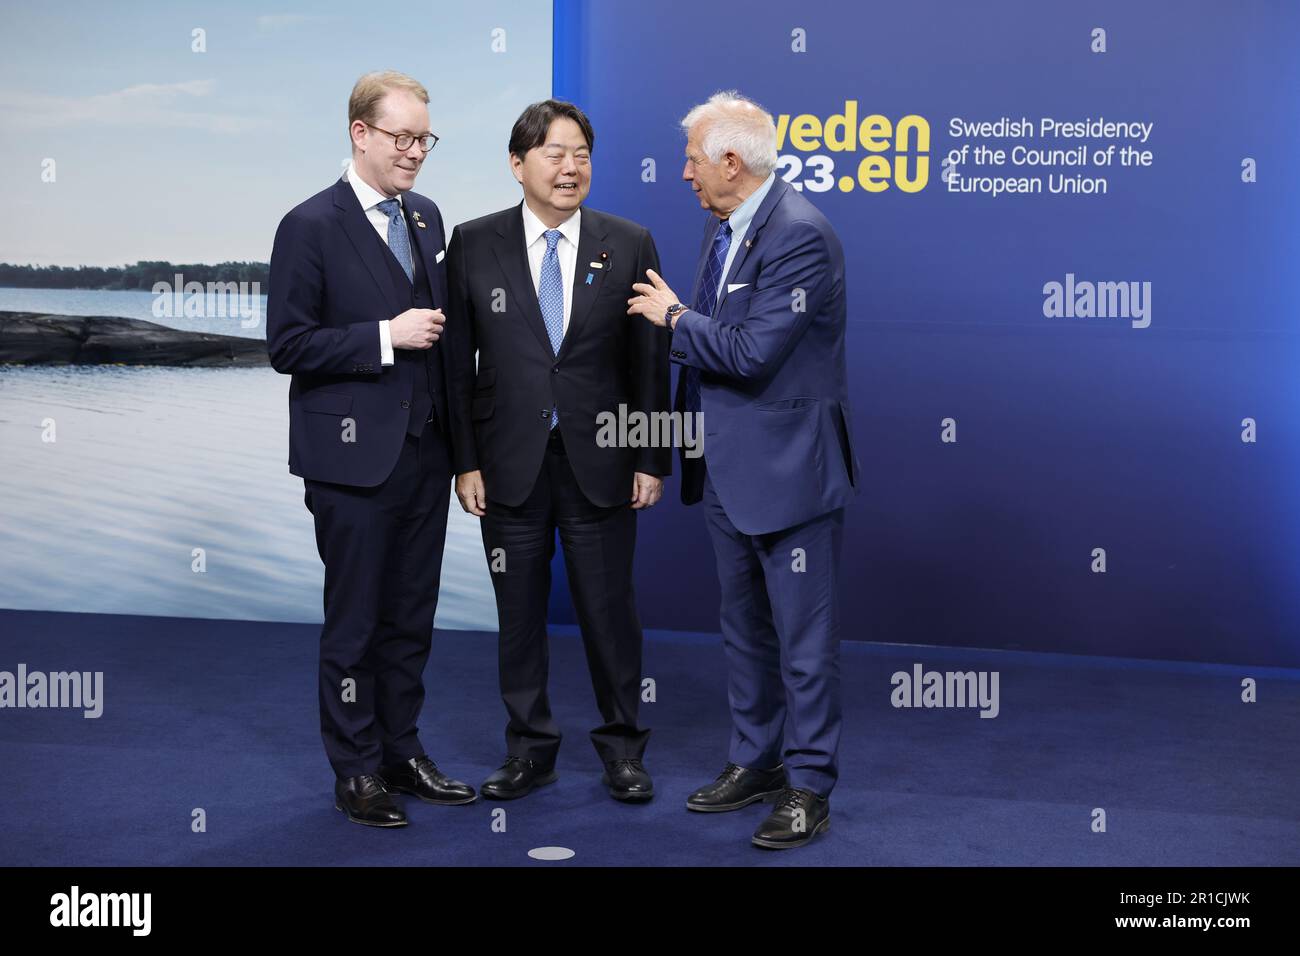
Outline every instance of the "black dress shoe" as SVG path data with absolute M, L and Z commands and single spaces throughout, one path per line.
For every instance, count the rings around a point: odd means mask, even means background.
M 379 769 L 378 775 L 388 789 L 415 796 L 424 802 L 437 805 L 460 805 L 474 802 L 478 796 L 471 786 L 450 778 L 439 770 L 427 755 L 420 755 L 401 764 L 384 766 Z
M 819 833 L 829 831 L 829 800 L 804 789 L 786 788 L 778 797 L 775 808 L 754 833 L 752 843 L 757 846 L 775 849 L 782 849 L 802 846 L 809 842 Z
M 558 778 L 553 767 L 544 767 L 530 760 L 512 756 L 482 784 L 480 791 L 485 798 L 501 800 L 516 799 L 525 796 L 537 787 L 554 782 Z
M 370 773 L 351 777 L 337 779 L 335 785 L 336 809 L 345 812 L 350 821 L 365 825 L 383 827 L 399 827 L 408 825 L 407 817 L 377 776 Z
M 602 783 L 608 787 L 613 799 L 630 802 L 644 802 L 650 800 L 654 793 L 652 780 L 639 759 L 616 759 L 605 763 L 606 770 L 602 777 Z
M 771 770 L 749 769 L 728 763 L 715 782 L 697 790 L 687 798 L 687 808 L 694 811 L 707 812 L 719 812 L 736 810 L 769 797 L 775 797 L 786 787 L 787 781 L 783 765 Z

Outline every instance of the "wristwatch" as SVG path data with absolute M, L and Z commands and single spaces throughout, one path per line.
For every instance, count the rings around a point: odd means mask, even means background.
M 669 306 L 665 314 L 665 326 L 671 329 L 673 319 L 682 312 L 687 310 L 686 306 L 679 302 Z

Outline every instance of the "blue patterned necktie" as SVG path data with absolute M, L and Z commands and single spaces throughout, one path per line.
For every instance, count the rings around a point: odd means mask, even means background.
M 711 317 L 717 302 L 719 287 L 730 243 L 731 229 L 729 222 L 724 219 L 715 235 L 700 291 L 700 298 L 694 311 Z M 701 389 L 700 370 L 692 365 L 685 368 L 686 380 L 685 393 L 686 411 L 698 413 L 701 409 Z
M 562 233 L 557 229 L 550 229 L 543 232 L 547 245 L 540 271 L 538 299 L 553 352 L 558 356 L 564 334 L 563 325 L 564 297 L 563 282 L 558 258 L 557 245 Z M 558 424 L 558 411 L 553 406 L 550 424 L 551 430 Z
M 413 269 L 409 237 L 405 220 L 401 212 L 401 207 L 398 199 L 390 198 L 380 202 L 376 206 L 389 218 L 388 231 L 388 245 L 409 279 L 413 283 Z

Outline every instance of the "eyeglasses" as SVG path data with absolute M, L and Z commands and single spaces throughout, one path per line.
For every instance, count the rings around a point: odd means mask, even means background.
M 408 150 L 418 139 L 422 151 L 426 153 L 436 146 L 439 138 L 436 134 L 427 133 L 417 137 L 408 133 L 402 133 L 398 134 L 367 123 L 368 127 L 384 133 L 394 138 L 396 149 L 400 151 Z

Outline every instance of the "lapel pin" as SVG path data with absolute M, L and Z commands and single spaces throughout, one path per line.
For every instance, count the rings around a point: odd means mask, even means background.
M 603 263 L 594 261 L 589 263 L 589 267 L 596 269 L 603 269 Z
M 752 239 L 746 239 L 745 242 L 745 246 L 748 250 L 752 245 Z
M 594 278 L 594 274 L 589 272 L 586 277 L 585 284 L 590 285 L 592 284 Z
M 609 258 L 608 252 L 603 251 L 599 253 L 599 258 L 603 261 Z
M 413 211 L 412 215 L 414 219 L 418 222 L 421 218 L 419 211 Z
M 423 229 L 427 228 L 426 223 L 417 219 L 416 222 L 417 227 Z

